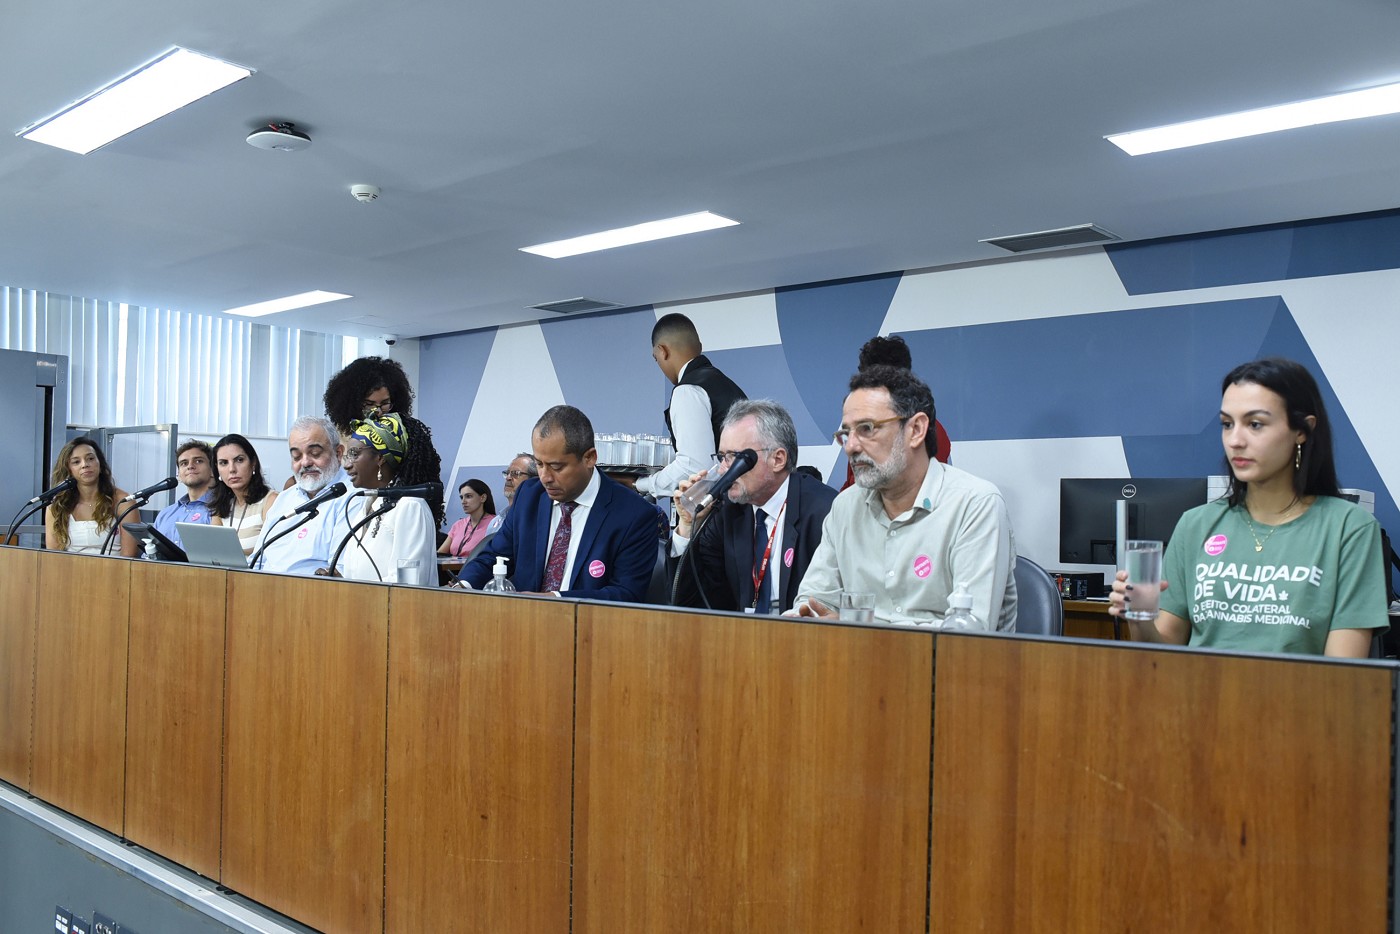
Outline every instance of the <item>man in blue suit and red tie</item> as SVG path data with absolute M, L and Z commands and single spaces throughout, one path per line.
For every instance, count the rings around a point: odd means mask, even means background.
M 507 557 L 511 581 L 519 592 L 623 602 L 644 602 L 657 558 L 657 511 L 639 495 L 602 475 L 596 468 L 597 456 L 592 425 L 580 409 L 561 404 L 550 409 L 535 424 L 531 442 L 539 476 L 520 483 L 513 504 L 497 534 L 459 574 L 458 583 L 478 590 L 492 577 L 496 556 Z

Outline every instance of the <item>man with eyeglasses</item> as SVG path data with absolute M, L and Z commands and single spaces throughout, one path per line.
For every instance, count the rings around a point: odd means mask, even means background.
M 655 509 L 646 500 L 598 472 L 593 427 L 581 410 L 562 404 L 547 410 L 536 423 L 532 435 L 533 458 L 539 477 L 524 480 L 516 487 L 514 503 L 499 531 L 462 570 L 454 586 L 477 590 L 492 578 L 496 557 L 507 558 L 510 579 L 517 591 L 565 597 L 630 602 L 644 601 L 658 555 Z
M 693 517 L 678 505 L 679 522 L 672 539 L 672 556 L 688 553 L 676 583 L 676 605 L 765 614 L 790 610 L 802 578 L 822 538 L 822 526 L 837 492 L 812 477 L 793 471 L 798 453 L 796 428 L 787 410 L 771 400 L 742 400 L 733 404 L 724 418 L 716 460 L 728 467 L 736 452 L 751 448 L 758 456 L 757 464 L 733 483 L 725 499 L 701 525 L 699 535 L 691 542 Z M 696 474 L 679 484 L 682 492 L 702 475 Z
M 988 630 L 1014 631 L 1017 599 L 1013 573 L 1015 550 L 1009 513 L 995 485 L 933 459 L 935 405 L 929 387 L 906 369 L 874 365 L 852 377 L 835 440 L 843 445 L 857 483 L 839 495 L 827 518 L 820 545 L 801 584 L 794 615 L 835 618 L 841 592 L 874 593 L 876 618 L 887 623 L 939 623 L 949 610 L 948 598 L 958 584 L 965 584 L 973 599 L 973 613 Z
M 502 472 L 505 479 L 503 491 L 508 504 L 507 509 L 514 503 L 516 492 L 520 484 L 533 477 L 537 477 L 539 472 L 533 457 L 530 453 L 520 452 Z M 503 510 L 500 515 L 504 516 L 507 510 Z
M 291 517 L 295 510 L 336 482 L 350 482 L 341 460 L 345 451 L 337 430 L 328 418 L 317 416 L 301 416 L 292 423 L 287 437 L 295 485 L 280 494 L 266 520 L 257 550 L 264 550 L 255 569 L 280 573 L 311 575 L 328 564 L 331 554 L 349 525 L 345 522 L 344 499 L 327 503 L 308 521 L 264 548 L 266 543 L 293 525 L 298 517 Z

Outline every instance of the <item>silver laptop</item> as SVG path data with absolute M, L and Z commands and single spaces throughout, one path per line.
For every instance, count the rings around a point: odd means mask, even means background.
M 209 566 L 248 569 L 248 560 L 243 551 L 236 527 L 228 526 L 178 522 L 176 526 L 183 547 L 190 563 Z

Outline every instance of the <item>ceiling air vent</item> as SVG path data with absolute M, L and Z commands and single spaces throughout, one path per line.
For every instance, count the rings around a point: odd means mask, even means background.
M 1118 236 L 1094 224 L 1083 224 L 1056 229 L 1024 234 L 985 239 L 978 241 L 1015 253 L 1054 248 L 1089 245 L 1120 240 Z
M 621 304 L 581 297 L 533 305 L 528 307 L 536 310 L 561 314 L 574 314 L 611 309 L 622 307 Z

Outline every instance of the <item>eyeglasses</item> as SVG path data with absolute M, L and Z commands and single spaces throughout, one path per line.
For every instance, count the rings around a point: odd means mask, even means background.
M 711 454 L 711 459 L 715 464 L 726 465 L 732 462 L 739 452 L 731 451 L 727 452 L 719 452 Z M 772 447 L 752 448 L 757 453 L 767 453 L 777 449 Z
M 833 433 L 832 437 L 835 442 L 844 447 L 851 435 L 855 435 L 857 439 L 863 442 L 872 440 L 880 428 L 889 423 L 907 421 L 908 417 L 893 416 L 885 419 L 861 421 L 850 427 L 843 426 Z
M 517 469 L 515 470 L 502 470 L 502 476 L 509 479 L 519 480 L 533 476 L 528 471 Z
M 342 463 L 348 464 L 354 462 L 369 449 L 363 446 L 358 448 L 347 448 L 342 455 Z

